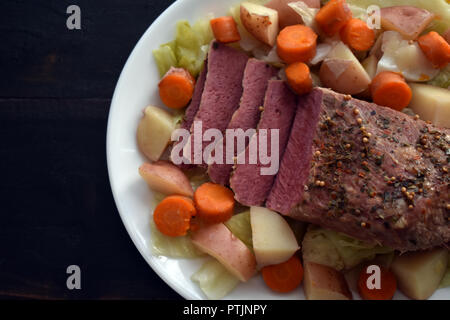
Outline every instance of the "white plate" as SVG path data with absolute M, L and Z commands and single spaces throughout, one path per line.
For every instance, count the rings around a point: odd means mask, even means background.
M 138 174 L 138 167 L 146 160 L 138 150 L 136 142 L 136 129 L 144 107 L 150 104 L 158 106 L 164 106 L 158 97 L 157 86 L 160 78 L 151 52 L 161 44 L 174 39 L 175 25 L 176 21 L 186 19 L 192 23 L 212 12 L 217 16 L 224 15 L 233 2 L 225 0 L 179 0 L 174 3 L 157 18 L 140 39 L 127 61 L 116 86 L 110 110 L 107 133 L 107 156 L 109 176 L 113 194 L 117 207 L 127 231 L 141 254 L 157 274 L 171 287 L 182 296 L 187 299 L 205 299 L 205 297 L 196 285 L 190 281 L 190 277 L 202 264 L 203 259 L 189 260 L 152 256 L 151 251 L 151 238 L 149 224 L 151 213 L 155 205 L 152 193 Z M 302 290 L 297 290 L 293 293 L 280 295 L 270 291 L 264 284 L 261 276 L 255 276 L 248 282 L 240 285 L 225 299 L 305 299 Z M 450 289 L 436 291 L 432 298 L 437 299 L 450 299 Z M 405 297 L 398 292 L 395 298 L 400 299 Z

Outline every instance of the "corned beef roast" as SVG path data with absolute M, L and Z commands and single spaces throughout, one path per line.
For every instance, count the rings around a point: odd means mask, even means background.
M 208 55 L 206 77 L 200 102 L 189 132 L 193 133 L 193 128 L 196 121 L 202 122 L 202 134 L 208 129 L 217 129 L 222 132 L 225 130 L 234 112 L 239 106 L 239 102 L 242 95 L 242 80 L 248 57 L 244 52 L 214 41 L 211 45 Z M 195 159 L 201 159 L 201 167 L 207 167 L 203 160 L 203 149 L 212 142 L 205 141 L 202 145 L 201 154 L 194 155 L 195 148 L 191 146 L 191 163 L 194 163 Z M 189 143 L 193 146 L 195 142 L 193 140 L 194 135 L 191 135 L 191 139 Z M 189 110 L 190 114 L 194 112 L 194 105 L 192 105 L 193 111 Z
M 284 81 L 278 80 L 270 80 L 267 89 L 264 101 L 264 109 L 257 129 L 279 129 L 279 158 L 281 158 L 287 142 L 297 103 L 296 95 L 287 87 Z M 260 168 L 271 166 L 261 164 L 259 156 L 256 164 L 249 163 L 249 147 L 244 150 L 246 159 L 245 164 L 237 164 L 230 180 L 230 185 L 235 194 L 235 199 L 246 206 L 263 205 L 271 189 L 275 175 L 261 175 Z M 271 132 L 267 133 L 267 151 L 270 156 L 271 144 Z M 257 132 L 251 139 L 258 139 L 259 133 Z
M 260 112 L 259 108 L 263 105 L 265 93 L 267 88 L 268 81 L 277 75 L 277 69 L 269 65 L 263 61 L 252 58 L 249 59 L 245 68 L 242 84 L 243 91 L 239 107 L 234 113 L 230 122 L 226 129 L 241 129 L 244 131 L 256 128 L 260 117 Z M 223 145 L 224 155 L 222 164 L 213 163 L 208 166 L 208 174 L 212 181 L 227 186 L 232 169 L 232 164 L 227 164 L 225 151 L 227 146 L 224 141 L 220 141 Z M 234 140 L 234 154 L 229 156 L 236 156 L 243 151 L 248 144 L 248 139 L 246 139 L 243 149 L 237 149 L 237 139 Z
M 370 103 L 350 98 L 327 89 L 315 88 L 311 93 L 299 99 L 299 104 L 288 143 L 281 162 L 280 169 L 266 203 L 267 207 L 290 217 L 320 225 L 369 242 L 375 242 L 403 251 L 425 249 L 450 243 L 450 175 L 450 130 L 439 128 L 396 111 Z M 246 181 L 247 176 L 234 174 L 233 179 L 239 178 L 239 184 L 248 188 L 236 188 L 237 180 L 233 184 L 238 200 L 244 192 L 246 202 L 257 188 L 254 177 Z

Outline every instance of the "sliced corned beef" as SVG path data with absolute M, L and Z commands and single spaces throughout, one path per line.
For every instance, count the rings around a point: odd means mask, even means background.
M 203 68 L 198 77 L 195 86 L 193 96 L 190 103 L 186 109 L 184 117 L 179 127 L 182 129 L 190 130 L 196 114 L 199 108 L 202 95 L 206 79 L 207 71 L 207 60 L 205 60 Z M 189 164 L 183 164 L 178 165 L 185 170 L 193 166 Z
M 191 127 L 194 120 L 195 115 L 196 115 L 199 108 L 202 95 L 204 88 L 208 68 L 207 67 L 207 61 L 206 59 L 203 68 L 197 79 L 194 91 L 191 102 L 186 109 L 185 115 L 180 127 L 184 129 L 190 130 Z
M 316 88 L 307 96 L 302 98 L 280 168 L 277 179 L 266 203 L 267 207 L 294 218 L 323 226 L 372 243 L 378 243 L 401 251 L 418 250 L 445 245 L 450 242 L 450 181 L 449 170 L 450 130 L 436 127 L 391 109 L 347 97 L 327 89 Z
M 268 150 L 263 150 L 271 156 L 271 145 L 272 145 L 270 129 L 279 129 L 278 152 L 280 160 L 285 148 L 294 116 L 297 103 L 296 97 L 284 82 L 280 80 L 270 80 L 267 89 L 264 102 L 264 109 L 258 127 L 258 133 L 252 137 L 255 141 L 259 140 L 261 129 L 268 129 L 268 142 L 267 146 Z M 237 164 L 230 180 L 230 185 L 235 193 L 235 197 L 241 204 L 249 206 L 264 204 L 273 183 L 275 175 L 261 175 L 261 169 L 265 167 L 270 167 L 270 164 L 261 164 L 260 159 L 261 154 L 258 146 L 258 160 L 256 164 L 249 163 L 249 149 L 252 142 L 248 146 L 245 151 L 245 164 Z M 279 164 L 276 163 L 277 169 Z
M 240 102 L 239 108 L 235 111 L 230 122 L 226 129 L 241 129 L 245 131 L 248 129 L 255 129 L 260 118 L 260 112 L 259 108 L 263 105 L 268 82 L 271 78 L 275 77 L 277 73 L 277 69 L 269 65 L 263 61 L 252 58 L 248 60 L 244 73 L 242 84 L 243 92 Z M 227 163 L 226 154 L 224 151 L 223 164 L 214 163 L 208 166 L 208 172 L 209 176 L 213 182 L 225 185 L 229 183 L 229 179 L 232 169 L 232 164 Z M 228 157 L 236 156 L 243 151 L 248 144 L 248 138 L 245 143 L 241 149 L 237 149 L 237 139 L 234 139 L 234 153 Z M 224 139 L 219 143 L 223 143 L 223 150 L 226 151 L 226 144 L 231 142 Z
M 195 122 L 201 123 L 202 127 L 202 134 L 209 129 L 216 129 L 223 133 L 239 105 L 239 102 L 242 95 L 242 82 L 245 66 L 248 60 L 248 56 L 244 52 L 225 45 L 218 42 L 213 42 L 209 50 L 207 68 L 208 70 L 200 103 L 199 108 L 194 118 L 194 122 L 190 130 L 192 134 Z M 205 147 L 211 144 L 211 142 L 206 141 L 202 143 L 202 155 Z M 191 162 L 194 163 L 194 146 L 191 149 Z M 195 145 L 194 135 L 191 135 L 191 145 Z M 206 167 L 203 155 L 200 160 L 202 160 L 201 166 Z

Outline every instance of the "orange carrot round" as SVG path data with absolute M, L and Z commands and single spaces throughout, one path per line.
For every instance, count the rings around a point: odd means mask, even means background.
M 197 188 L 194 194 L 194 200 L 198 213 L 198 217 L 207 223 L 218 223 L 227 221 L 233 214 L 235 202 L 233 192 L 229 189 L 221 185 L 209 182 L 207 182 Z
M 262 268 L 262 275 L 266 285 L 274 291 L 282 293 L 286 293 L 291 291 L 298 287 L 301 283 L 303 279 L 303 268 L 300 259 L 294 254 L 290 259 L 280 264 L 268 266 Z
M 285 70 L 287 81 L 290 86 L 297 94 L 301 95 L 310 92 L 312 89 L 313 85 L 309 67 L 305 63 L 301 62 L 295 62 L 297 63 L 290 64 Z
M 380 267 L 380 277 L 379 288 L 373 287 L 368 288 L 368 279 L 372 276 L 373 272 L 367 272 L 367 267 L 364 267 L 360 274 L 358 282 L 358 289 L 359 293 L 363 299 L 368 300 L 390 300 L 394 296 L 397 286 L 397 282 L 395 277 L 393 273 L 389 270 L 381 266 Z
M 316 48 L 317 34 L 309 27 L 302 25 L 293 25 L 285 28 L 280 32 L 277 38 L 277 53 L 280 58 L 287 63 L 302 62 L 307 62 L 316 55 Z
M 224 16 L 209 20 L 215 38 L 220 42 L 224 43 L 228 43 L 240 41 L 240 36 L 235 20 L 230 16 Z
M 434 67 L 439 68 L 444 68 L 450 61 L 450 44 L 440 35 L 434 31 L 429 32 L 429 33 L 418 38 L 418 43 L 428 60 L 432 63 Z
M 340 37 L 343 42 L 353 49 L 359 51 L 365 51 L 370 49 L 374 43 L 375 39 L 375 32 L 371 29 L 369 27 L 366 22 L 359 19 L 351 18 L 340 31 Z
M 168 196 L 161 201 L 154 210 L 153 217 L 156 226 L 160 232 L 168 236 L 174 237 L 186 235 L 187 232 L 190 227 L 190 223 L 191 217 L 196 215 L 196 209 L 193 201 L 189 198 L 182 196 L 175 195 L 173 196 Z
M 386 106 L 399 111 L 406 107 L 410 102 L 412 97 L 412 93 L 411 89 L 405 81 L 402 75 L 394 72 L 387 71 L 383 71 L 374 77 L 370 86 L 372 97 L 374 102 L 379 105 Z
M 331 0 L 322 7 L 316 15 L 315 19 L 317 23 L 321 29 L 326 35 L 331 37 L 338 33 L 345 24 L 352 18 L 352 14 L 349 8 L 344 0 Z
M 188 71 L 182 68 L 176 68 L 172 67 L 164 76 L 159 83 L 159 94 L 161 99 L 166 106 L 170 108 L 179 109 L 184 107 L 188 104 L 192 97 L 194 89 L 195 80 Z

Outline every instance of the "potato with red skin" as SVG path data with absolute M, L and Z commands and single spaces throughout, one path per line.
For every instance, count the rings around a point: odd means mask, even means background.
M 301 16 L 292 9 L 288 4 L 293 2 L 297 2 L 300 0 L 272 0 L 265 4 L 266 7 L 276 10 L 278 12 L 280 29 L 290 25 L 301 24 L 303 23 Z M 320 9 L 320 0 L 302 0 L 306 5 L 311 8 L 315 8 Z
M 381 16 L 381 24 L 384 30 L 398 31 L 405 39 L 411 40 L 415 40 L 430 23 L 434 19 L 435 15 L 424 9 L 411 6 L 393 6 L 391 7 L 381 8 L 380 12 Z
M 240 6 L 240 18 L 242 23 L 247 31 L 257 39 L 265 44 L 270 46 L 274 46 L 279 29 L 279 19 L 277 11 L 267 7 L 260 5 L 248 2 L 243 2 Z
M 219 223 L 200 228 L 197 232 L 193 232 L 191 238 L 194 245 L 202 251 L 214 257 L 230 272 L 242 281 L 245 282 L 249 280 L 256 272 L 256 260 L 254 255 L 246 245 L 242 241 L 232 234 L 230 230 L 223 224 Z
M 368 88 L 371 81 L 371 78 L 358 60 L 347 46 L 341 42 L 339 42 L 332 49 L 322 64 L 319 73 L 319 75 L 322 85 L 340 93 L 353 95 L 363 92 Z
M 344 275 L 340 272 L 330 267 L 311 262 L 304 261 L 304 285 L 305 295 L 307 300 L 352 300 L 352 294 L 349 289 Z
M 139 168 L 139 173 L 141 176 L 147 183 L 151 189 L 166 195 L 174 195 L 176 194 L 191 197 L 193 197 L 194 192 L 189 180 L 183 172 L 177 167 L 169 162 L 160 160 L 153 163 L 144 163 Z

